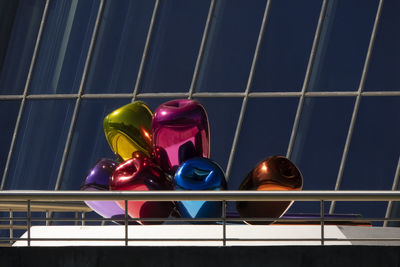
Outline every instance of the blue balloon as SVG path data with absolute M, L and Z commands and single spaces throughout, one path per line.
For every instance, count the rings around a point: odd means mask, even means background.
M 220 166 L 211 160 L 210 159 L 197 157 L 198 158 L 193 158 L 186 161 L 179 167 L 174 177 L 175 190 L 222 190 L 226 189 L 226 181 L 225 176 Z M 213 201 L 178 201 L 177 206 L 178 210 L 182 217 L 187 218 L 217 218 L 221 216 L 222 210 L 222 203 Z

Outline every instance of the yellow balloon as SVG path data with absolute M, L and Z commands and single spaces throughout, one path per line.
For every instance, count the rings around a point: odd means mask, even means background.
M 121 157 L 124 161 L 131 158 L 133 153 L 139 151 L 144 153 L 145 155 L 150 156 L 152 149 L 152 141 L 151 124 L 153 115 L 151 111 L 145 103 L 141 101 L 135 101 L 120 108 L 112 112 L 106 116 L 103 122 L 103 125 L 106 138 L 112 150 Z

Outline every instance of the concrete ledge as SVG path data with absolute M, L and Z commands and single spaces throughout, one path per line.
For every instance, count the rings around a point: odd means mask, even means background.
M 366 267 L 371 266 L 400 266 L 400 247 L 396 246 L 305 246 L 254 247 L 248 246 L 244 247 L 36 247 L 0 248 L 0 266 L 108 266 L 155 266 L 159 267 L 166 266 L 273 266 L 289 266 L 325 267 L 336 266 Z

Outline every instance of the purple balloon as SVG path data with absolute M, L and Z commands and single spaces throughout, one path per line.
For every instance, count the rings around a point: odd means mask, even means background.
M 210 152 L 210 138 L 208 118 L 204 107 L 198 102 L 194 100 L 184 99 L 179 99 L 166 102 L 162 104 L 156 109 L 152 122 L 153 138 L 154 150 L 153 155 L 154 159 L 163 170 L 168 173 L 173 175 L 181 163 L 185 162 L 188 158 L 199 157 L 209 158 Z
M 102 159 L 98 161 L 85 180 L 80 189 L 86 191 L 109 191 L 109 182 L 111 175 L 116 167 L 118 166 L 118 163 L 112 160 L 108 159 Z M 119 219 L 123 219 L 125 213 L 123 209 L 114 201 L 85 201 L 86 204 L 93 210 L 100 215 L 105 218 Z

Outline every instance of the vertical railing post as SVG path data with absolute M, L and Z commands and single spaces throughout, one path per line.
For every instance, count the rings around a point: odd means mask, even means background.
M 128 246 L 128 202 L 129 201 L 125 200 L 125 219 L 124 217 L 125 223 L 125 246 Z
M 13 217 L 13 212 L 10 208 L 9 214 L 10 216 L 10 221 L 9 236 L 9 240 L 11 246 L 13 242 L 13 226 L 14 222 Z
M 227 201 L 223 200 L 222 205 L 222 212 L 223 228 L 223 246 L 226 246 L 226 202 Z
M 31 201 L 29 200 L 27 200 L 27 230 L 28 238 L 27 242 L 29 248 L 30 247 L 31 231 Z
M 323 247 L 324 243 L 324 215 L 325 217 L 324 212 L 324 200 L 321 200 L 320 203 L 320 211 L 321 233 L 321 244 Z
M 84 221 L 85 217 L 85 213 L 86 212 L 82 211 L 81 216 L 81 225 L 84 226 L 85 224 L 85 219 Z
M 49 221 L 50 217 L 50 212 L 48 209 L 46 212 L 46 220 L 45 225 L 48 226 L 50 225 L 50 219 Z

